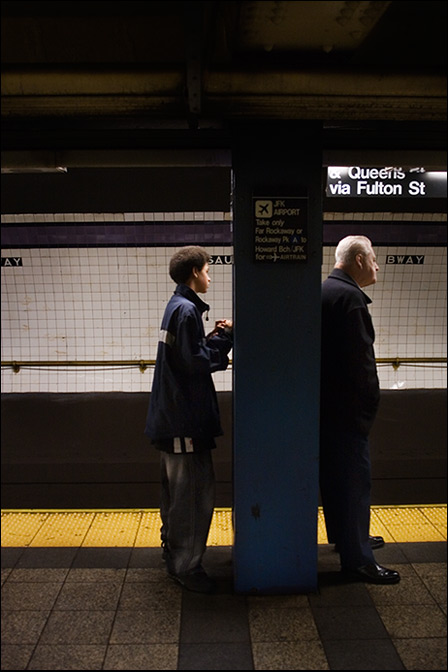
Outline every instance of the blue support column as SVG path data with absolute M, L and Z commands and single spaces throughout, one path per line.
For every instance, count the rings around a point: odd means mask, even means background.
M 322 227 L 322 167 L 321 124 L 313 122 L 275 122 L 233 125 L 233 190 L 235 343 L 233 355 L 234 379 L 234 564 L 236 592 L 266 594 L 311 592 L 317 587 L 317 538 L 320 342 L 320 306 Z

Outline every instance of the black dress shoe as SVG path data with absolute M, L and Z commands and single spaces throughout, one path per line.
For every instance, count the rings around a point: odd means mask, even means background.
M 349 575 L 349 576 L 365 582 L 377 584 L 397 584 L 400 580 L 400 576 L 398 572 L 374 563 L 359 567 L 353 570 L 343 570 L 345 574 Z
M 372 549 L 373 550 L 383 547 L 385 544 L 383 537 L 379 536 L 373 536 L 369 535 L 369 542 Z M 339 552 L 339 548 L 338 548 L 337 544 L 335 544 L 334 549 L 335 552 Z

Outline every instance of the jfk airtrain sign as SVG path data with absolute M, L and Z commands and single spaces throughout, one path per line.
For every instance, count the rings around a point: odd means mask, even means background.
M 252 203 L 254 238 L 254 258 L 256 262 L 272 263 L 293 262 L 306 262 L 308 258 L 307 205 L 307 197 L 296 195 L 275 195 L 275 191 L 253 196 Z
M 446 172 L 438 171 L 427 171 L 423 168 L 413 168 L 405 169 L 398 167 L 370 167 L 353 166 L 349 167 L 329 167 L 327 173 L 327 180 L 326 197 L 343 197 L 374 198 L 378 197 L 411 198 L 446 198 L 447 176 Z

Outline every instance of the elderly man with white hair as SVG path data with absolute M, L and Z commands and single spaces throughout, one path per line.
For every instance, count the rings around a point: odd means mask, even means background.
M 375 334 L 368 306 L 372 301 L 361 289 L 375 283 L 379 269 L 371 241 L 364 236 L 348 236 L 341 240 L 336 249 L 336 262 L 333 270 L 322 286 L 322 335 L 320 486 L 328 539 L 340 554 L 341 568 L 346 575 L 355 579 L 378 584 L 394 584 L 400 581 L 400 573 L 377 564 L 372 551 L 384 545 L 382 537 L 369 536 L 371 475 L 368 436 L 377 412 L 380 392 L 373 345 Z

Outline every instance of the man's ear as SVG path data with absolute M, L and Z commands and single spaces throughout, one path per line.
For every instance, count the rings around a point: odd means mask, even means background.
M 192 275 L 195 279 L 196 278 L 199 276 L 199 271 L 197 267 L 193 267 L 192 271 Z
M 364 265 L 363 260 L 363 255 L 360 253 L 358 253 L 355 257 L 355 261 L 358 268 L 361 269 L 362 269 Z

